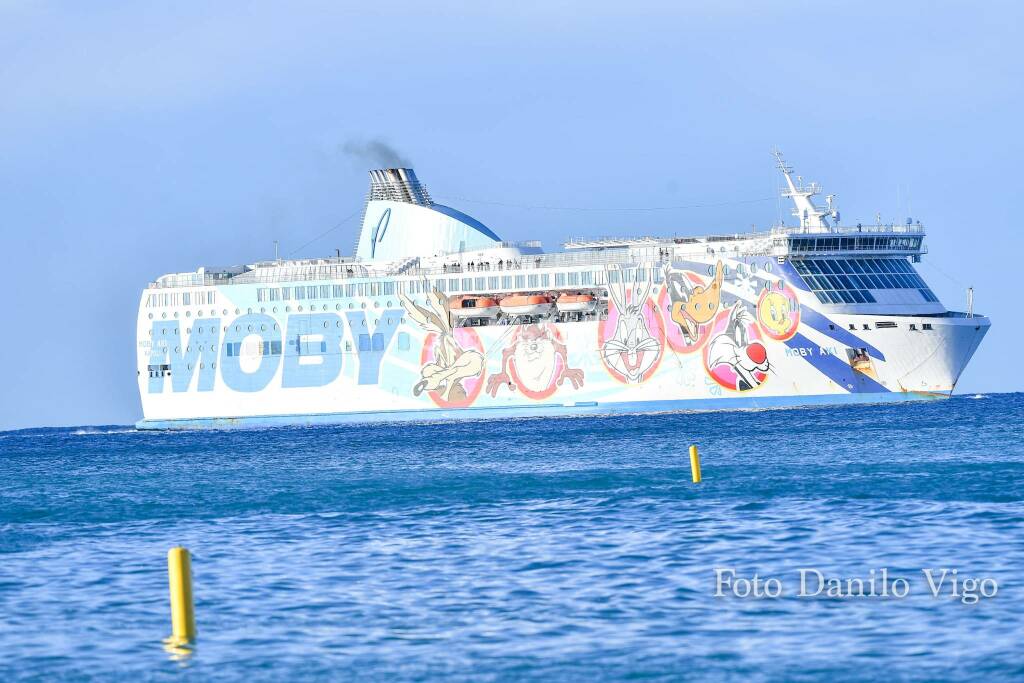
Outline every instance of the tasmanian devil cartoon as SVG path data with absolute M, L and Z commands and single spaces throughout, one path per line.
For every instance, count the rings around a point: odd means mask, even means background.
M 712 320 L 719 308 L 721 298 L 723 275 L 723 263 L 718 260 L 713 281 L 706 287 L 702 285 L 694 285 L 684 272 L 666 269 L 666 285 L 670 298 L 670 317 L 678 326 L 688 344 L 695 344 L 700 332 L 700 326 Z
M 457 403 L 467 398 L 467 393 L 462 383 L 464 379 L 481 376 L 484 366 L 483 354 L 473 349 L 463 349 L 455 338 L 450 321 L 447 298 L 436 290 L 427 295 L 428 307 L 420 306 L 404 295 L 399 296 L 410 317 L 426 331 L 435 333 L 436 337 L 433 346 L 433 361 L 421 367 L 421 379 L 413 388 L 413 395 L 418 396 L 424 391 L 438 392 L 442 400 L 451 403 Z
M 750 341 L 747 327 L 753 322 L 753 318 L 742 302 L 737 302 L 730 311 L 728 323 L 724 331 L 710 341 L 708 348 L 708 368 L 713 370 L 716 366 L 724 364 L 730 366 L 737 375 L 736 389 L 740 391 L 748 390 L 760 385 L 763 380 L 758 380 L 757 373 L 766 373 L 770 366 L 765 346 L 759 341 Z
M 553 329 L 549 324 L 530 324 L 519 328 L 510 344 L 502 351 L 501 372 L 490 377 L 487 384 L 487 390 L 493 398 L 501 387 L 506 384 L 511 392 L 519 388 L 526 393 L 539 394 L 551 391 L 568 379 L 576 390 L 584 384 L 583 370 L 570 368 L 566 346 L 557 338 Z
M 647 372 L 659 358 L 661 351 L 661 343 L 650 333 L 644 311 L 652 283 L 648 281 L 642 283 L 636 282 L 633 291 L 633 298 L 628 301 L 626 283 L 615 284 L 609 283 L 608 287 L 609 295 L 618 313 L 618 318 L 613 336 L 605 341 L 601 352 L 608 367 L 631 383 L 641 382 Z

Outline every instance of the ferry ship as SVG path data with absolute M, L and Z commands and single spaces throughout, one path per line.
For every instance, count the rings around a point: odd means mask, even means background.
M 474 217 L 434 201 L 410 168 L 370 170 L 370 187 L 353 257 L 272 260 L 234 267 L 206 267 L 156 278 L 141 294 L 137 327 L 137 372 L 144 417 L 137 427 L 159 429 L 218 428 L 270 425 L 432 420 L 758 408 L 947 398 L 990 326 L 988 317 L 946 309 L 913 266 L 927 253 L 921 223 L 843 226 L 832 194 L 816 202 L 821 186 L 805 182 L 775 153 L 797 224 L 728 235 L 570 239 L 559 252 L 545 252 L 540 242 L 507 242 Z

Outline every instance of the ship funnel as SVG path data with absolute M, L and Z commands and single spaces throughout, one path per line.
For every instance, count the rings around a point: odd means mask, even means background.
M 413 169 L 405 168 L 390 168 L 370 170 L 370 187 L 368 200 L 387 200 L 415 204 L 423 206 L 431 206 L 432 202 L 426 189 L 419 181 Z
M 354 254 L 359 261 L 389 261 L 494 248 L 500 241 L 499 237 L 478 220 L 455 209 L 434 202 L 411 168 L 386 168 L 369 171 L 370 187 Z

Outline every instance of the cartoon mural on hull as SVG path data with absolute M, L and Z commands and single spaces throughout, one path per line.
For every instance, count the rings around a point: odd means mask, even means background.
M 576 390 L 584 384 L 584 374 L 581 369 L 569 367 L 567 348 L 556 326 L 550 323 L 537 323 L 518 327 L 511 340 L 502 352 L 500 373 L 489 376 L 487 391 L 494 398 L 502 386 L 507 386 L 510 391 L 520 390 L 525 396 L 534 399 L 543 399 L 551 395 L 568 379 Z
M 770 365 L 767 350 L 761 339 L 761 333 L 752 315 L 742 301 L 736 301 L 730 309 L 721 312 L 714 322 L 712 331 L 713 337 L 704 350 L 705 368 L 714 380 L 727 389 L 738 391 L 747 391 L 762 385 L 767 378 Z
M 780 280 L 776 284 L 774 290 L 771 283 L 767 283 L 759 298 L 757 305 L 757 319 L 766 335 L 772 339 L 779 341 L 786 341 L 795 335 L 800 323 L 800 309 L 796 293 L 793 289 Z
M 403 306 L 411 317 L 420 327 L 428 332 L 421 359 L 421 380 L 412 388 L 413 396 L 419 396 L 426 390 L 437 405 L 443 407 L 463 407 L 473 402 L 480 391 L 484 366 L 483 350 L 475 331 L 461 328 L 453 330 L 450 319 L 447 298 L 435 289 L 427 297 L 428 308 L 417 304 L 404 294 L 400 296 Z
M 634 283 L 633 288 L 628 288 L 625 282 L 613 283 L 609 280 L 608 289 L 610 301 L 608 319 L 598 326 L 602 360 L 615 379 L 628 383 L 639 383 L 647 380 L 653 375 L 661 359 L 664 336 L 663 324 L 656 305 L 649 297 L 652 284 L 650 280 Z M 609 336 L 608 329 L 615 329 Z
M 713 319 L 720 306 L 724 268 L 722 261 L 717 261 L 714 277 L 710 285 L 705 285 L 700 277 L 691 272 L 666 268 L 665 287 L 671 301 L 667 308 L 670 318 L 677 326 L 682 335 L 684 347 L 693 347 L 699 345 L 704 325 Z

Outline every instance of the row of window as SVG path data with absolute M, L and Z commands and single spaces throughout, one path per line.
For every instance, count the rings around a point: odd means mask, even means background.
M 216 305 L 216 289 L 179 292 L 151 292 L 146 294 L 145 308 L 186 305 Z
M 247 342 L 243 349 L 243 342 L 228 342 L 225 346 L 225 357 L 242 357 L 243 351 L 247 355 L 265 356 L 282 354 L 282 341 Z M 309 340 L 310 335 L 302 335 L 288 341 L 288 345 L 295 349 L 296 355 L 322 355 L 328 353 L 327 340 Z M 385 337 L 383 333 L 364 334 L 356 335 L 359 353 L 385 351 Z M 410 338 L 407 333 L 401 332 L 396 335 L 397 350 L 406 351 L 410 350 Z M 160 372 L 169 374 L 170 366 L 166 364 L 149 366 L 150 373 Z M 344 341 L 344 351 L 350 354 L 353 350 L 352 341 Z M 180 347 L 175 347 L 175 353 L 180 352 Z
M 891 321 L 875 322 L 876 329 L 893 329 L 898 328 L 898 323 Z M 922 331 L 932 331 L 934 326 L 930 323 L 923 323 L 921 327 Z M 873 329 L 869 323 L 862 323 L 862 329 L 866 331 Z M 910 323 L 908 328 L 912 331 L 918 331 L 917 323 Z M 849 330 L 854 331 L 858 330 L 856 324 L 851 322 L 848 326 Z M 833 324 L 829 324 L 829 330 L 835 330 L 836 326 Z
M 662 282 L 662 269 L 637 268 L 611 271 L 574 271 L 553 273 L 540 273 L 467 277 L 446 277 L 430 282 L 420 280 L 404 281 L 376 281 L 328 285 L 312 285 L 263 288 L 257 288 L 257 302 L 269 302 L 339 298 L 348 297 L 367 297 L 400 294 L 420 294 L 434 288 L 446 293 L 533 289 L 556 287 L 580 287 L 604 285 L 608 283 L 643 281 L 653 278 L 653 282 Z
M 875 298 L 868 290 L 903 289 L 917 289 L 926 301 L 937 303 L 937 299 L 909 262 L 903 259 L 857 258 L 853 259 L 796 259 L 792 261 L 794 268 L 821 303 L 840 304 L 875 303 Z
M 916 251 L 920 249 L 922 237 L 881 236 L 874 235 L 870 236 L 790 236 L 789 241 L 790 252 L 846 251 L 863 250 L 889 250 Z

